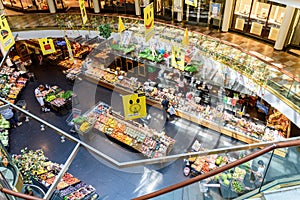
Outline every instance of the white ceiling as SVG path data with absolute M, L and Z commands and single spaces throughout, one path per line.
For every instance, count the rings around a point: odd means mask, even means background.
M 290 6 L 295 7 L 300 9 L 300 0 L 271 0 L 271 1 L 279 3 Z

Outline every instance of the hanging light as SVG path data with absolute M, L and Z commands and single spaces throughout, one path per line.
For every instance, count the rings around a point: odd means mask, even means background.
M 45 131 L 45 125 L 43 124 L 40 125 L 41 131 Z
M 63 136 L 61 136 L 61 143 L 64 143 L 65 141 L 65 137 Z

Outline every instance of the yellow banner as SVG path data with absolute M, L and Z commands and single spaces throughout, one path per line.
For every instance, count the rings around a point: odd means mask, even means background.
M 119 17 L 118 28 L 118 32 L 121 32 L 125 30 L 125 27 L 123 22 L 121 18 L 122 17 Z
M 185 53 L 184 49 L 182 49 L 179 47 L 172 46 L 172 50 L 171 65 L 173 67 L 183 71 L 184 69 L 184 61 Z
M 45 55 L 50 54 L 56 52 L 54 44 L 52 39 L 44 38 L 40 38 L 42 39 L 38 39 L 41 50 L 44 56 Z
M 67 37 L 65 37 L 65 40 L 69 55 L 70 60 L 73 61 L 74 61 L 73 53 L 72 50 L 69 40 L 68 41 Z
M 147 113 L 146 112 L 146 98 L 144 93 L 140 93 L 142 94 L 133 94 L 122 96 L 123 106 L 124 110 L 124 114 L 125 120 L 129 120 L 146 117 Z
M 145 7 L 144 10 L 144 18 L 145 34 L 145 38 L 146 42 L 150 40 L 154 35 L 155 32 L 154 27 L 154 12 L 153 1 L 152 3 Z
M 188 30 L 186 27 L 184 35 L 182 42 L 182 44 L 188 46 L 189 44 Z
M 15 43 L 14 37 L 11 31 L 8 23 L 6 18 L 4 14 L 2 14 L 1 17 L 0 27 L 1 31 L 1 37 L 0 41 L 2 46 L 5 51 L 8 51 Z
M 185 0 L 185 4 L 190 5 L 192 6 L 197 7 L 197 0 Z
M 84 0 L 79 0 L 79 4 L 82 18 L 83 24 L 86 24 L 87 20 L 87 17 Z

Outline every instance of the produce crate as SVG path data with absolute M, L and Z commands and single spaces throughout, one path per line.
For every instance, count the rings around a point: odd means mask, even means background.
M 67 122 L 69 126 L 74 126 L 74 123 L 71 121 L 81 115 L 81 110 L 76 108 L 74 108 L 73 107 L 72 112 L 68 117 L 66 120 L 66 122 Z

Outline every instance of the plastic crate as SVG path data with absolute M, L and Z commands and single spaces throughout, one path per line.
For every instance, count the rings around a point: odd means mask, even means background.
M 68 117 L 66 120 L 66 122 L 67 122 L 69 126 L 73 126 L 75 124 L 71 121 L 74 119 L 80 116 L 81 114 L 81 110 L 76 108 L 74 108 L 73 107 L 72 112 Z

